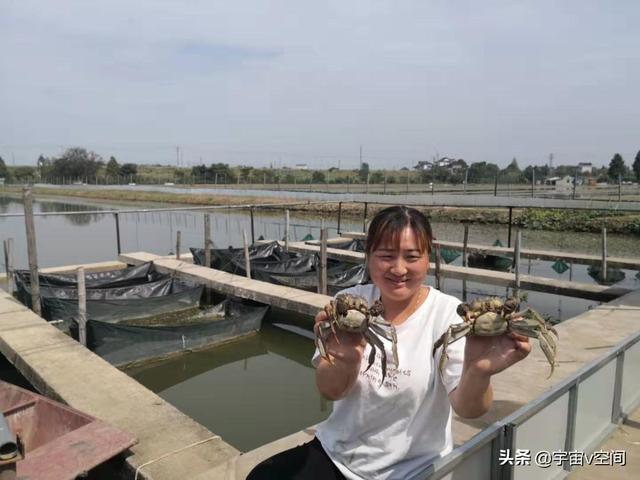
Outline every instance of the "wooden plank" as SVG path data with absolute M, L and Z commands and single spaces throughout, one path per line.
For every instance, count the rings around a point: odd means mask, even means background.
M 25 187 L 23 191 L 23 198 L 25 217 L 26 236 L 27 242 L 28 260 L 31 277 L 31 303 L 33 311 L 38 315 L 41 315 L 40 292 L 38 269 L 36 236 L 33 212 L 33 201 L 32 192 L 30 187 Z
M 149 261 L 153 261 L 157 270 L 161 273 L 173 273 L 180 277 L 196 283 L 202 284 L 218 292 L 256 301 L 313 317 L 331 300 L 329 296 L 260 281 L 205 267 L 186 263 L 181 261 L 144 252 L 137 252 L 119 255 L 120 260 L 136 265 Z
M 602 255 L 595 255 L 558 251 L 527 249 L 521 249 L 521 256 L 525 258 L 530 258 L 553 261 L 562 260 L 579 264 L 592 265 L 596 265 L 600 266 L 602 263 Z M 513 248 L 491 246 L 475 244 L 467 244 L 468 251 L 494 255 L 509 256 L 513 256 Z M 618 268 L 633 269 L 640 269 L 640 258 L 624 257 L 611 257 L 607 256 L 607 264 Z M 442 247 L 463 251 L 464 243 L 438 240 L 433 242 L 438 244 Z M 361 232 L 342 232 L 341 236 L 347 238 L 360 239 L 365 238 Z M 328 243 L 340 241 L 335 239 L 330 239 Z

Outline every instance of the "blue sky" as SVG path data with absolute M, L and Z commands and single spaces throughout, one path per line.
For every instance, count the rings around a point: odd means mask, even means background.
M 357 167 L 361 144 L 364 158 L 374 169 L 408 166 L 437 155 L 464 158 L 467 162 L 488 161 L 505 167 L 515 155 L 521 165 L 546 163 L 551 152 L 556 165 L 589 161 L 602 166 L 618 151 L 629 166 L 640 147 L 640 28 L 640 2 L 634 1 L 411 1 L 271 1 L 267 2 L 189 1 L 58 1 L 4 0 L 0 6 L 0 154 L 8 164 L 33 164 L 38 155 L 56 156 L 68 146 L 83 146 L 123 162 L 176 164 L 178 145 L 182 165 L 217 162 L 258 166 L 306 163 L 312 167 Z

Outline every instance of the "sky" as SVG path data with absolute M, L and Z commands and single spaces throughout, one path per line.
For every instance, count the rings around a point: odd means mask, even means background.
M 8 165 L 34 165 L 38 155 L 57 157 L 68 147 L 80 146 L 124 162 L 192 165 L 204 163 L 279 167 L 305 163 L 311 168 L 358 168 L 360 157 L 374 169 L 404 167 L 439 156 L 464 159 L 468 163 L 487 161 L 505 167 L 515 156 L 520 166 L 547 164 L 552 153 L 554 165 L 574 165 L 581 161 L 606 166 L 617 151 L 629 166 L 640 148 L 640 4 L 637 0 L 495 1 L 319 1 L 297 0 L 248 1 L 84 0 L 0 0 L 0 154 Z

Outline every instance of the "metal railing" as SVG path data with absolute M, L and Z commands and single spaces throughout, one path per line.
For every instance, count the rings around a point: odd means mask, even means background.
M 640 377 L 636 373 L 640 367 L 640 331 L 622 341 L 607 354 L 591 362 L 533 401 L 523 406 L 515 412 L 487 428 L 454 450 L 448 455 L 434 462 L 427 470 L 415 475 L 413 479 L 467 478 L 500 480 L 525 479 L 551 479 L 564 478 L 572 469 L 572 465 L 566 458 L 561 462 L 550 462 L 545 468 L 532 461 L 525 465 L 500 461 L 500 453 L 507 451 L 512 453 L 522 450 L 533 452 L 576 451 L 583 454 L 589 454 L 633 411 L 640 406 Z

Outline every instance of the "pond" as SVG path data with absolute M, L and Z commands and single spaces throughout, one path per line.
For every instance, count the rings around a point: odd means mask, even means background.
M 281 311 L 271 311 L 261 332 L 250 338 L 214 348 L 130 369 L 127 373 L 239 449 L 246 451 L 319 422 L 331 412 L 331 403 L 323 400 L 317 392 L 310 360 L 314 347 L 311 338 L 278 328 L 273 325 L 295 323 L 295 316 Z M 100 212 L 73 216 L 35 217 L 39 263 L 42 267 L 113 260 L 117 257 L 114 217 Z M 183 250 L 203 245 L 203 213 L 198 211 L 119 214 L 122 252 L 145 251 L 165 255 L 175 251 L 176 231 L 181 230 Z M 533 231 L 523 231 L 523 248 L 574 251 L 597 254 L 600 247 L 600 235 Z M 247 212 L 224 210 L 210 213 L 214 245 L 221 247 L 241 245 L 243 229 L 250 237 L 250 219 Z M 598 304 L 598 302 L 527 291 L 529 305 L 555 321 L 573 317 Z M 322 219 L 329 230 L 329 237 L 336 237 L 337 218 L 291 213 L 291 240 L 301 240 L 307 233 L 318 239 Z M 130 205 L 57 199 L 34 201 L 34 210 L 45 212 L 84 211 L 91 212 L 102 209 L 135 208 Z M 0 239 L 14 238 L 14 264 L 19 268 L 27 268 L 23 217 L 0 217 Z M 551 262 L 522 260 L 524 273 L 561 279 L 592 283 L 584 265 L 576 265 L 560 275 L 551 268 Z M 255 235 L 269 239 L 282 238 L 284 234 L 284 213 L 271 211 L 255 213 Z M 473 225 L 470 230 L 470 243 L 491 244 L 498 239 L 507 244 L 507 227 L 492 225 Z M 610 256 L 637 256 L 638 238 L 610 234 L 608 250 Z M 460 224 L 433 223 L 435 236 L 440 240 L 461 241 L 464 229 Z M 505 288 L 468 281 L 466 287 L 469 298 L 479 295 L 505 295 Z M 0 196 L 0 213 L 22 212 L 21 200 Z M 445 279 L 443 291 L 462 299 L 462 281 Z M 640 289 L 635 271 L 625 271 L 625 279 L 616 285 Z M 342 231 L 362 231 L 361 219 L 346 220 L 342 218 Z M 433 286 L 433 276 L 427 282 Z M 453 264 L 460 264 L 460 257 Z

